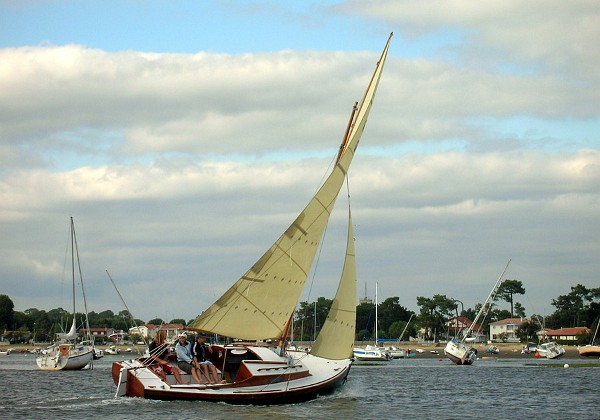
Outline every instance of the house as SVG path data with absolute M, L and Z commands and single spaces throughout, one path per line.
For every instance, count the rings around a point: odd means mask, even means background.
M 154 337 L 159 330 L 166 330 L 166 337 L 167 341 L 176 341 L 179 334 L 185 331 L 184 325 L 180 324 L 163 324 L 155 327 L 151 331 L 149 328 L 149 336 Z
M 147 324 L 149 325 L 143 325 L 135 327 L 129 328 L 128 333 L 130 336 L 133 335 L 138 335 L 144 338 L 148 338 L 149 334 L 150 326 L 153 328 L 156 327 L 152 324 Z
M 446 325 L 451 335 L 457 336 L 459 332 L 471 327 L 472 333 L 476 338 L 475 339 L 476 342 L 485 342 L 487 339 L 486 335 L 481 326 L 475 324 L 469 319 L 465 317 L 459 316 L 446 322 Z
M 114 332 L 107 337 L 116 345 L 122 344 L 124 340 L 124 338 L 126 334 L 123 330 L 115 330 Z
M 586 327 L 573 327 L 569 328 L 563 328 L 552 330 L 546 330 L 545 334 L 549 341 L 577 341 L 578 335 L 591 333 L 590 329 Z
M 95 341 L 103 341 L 104 339 L 109 337 L 115 332 L 114 329 L 105 327 L 97 327 L 93 328 L 89 328 L 89 334 L 93 337 Z M 79 330 L 79 336 L 86 336 L 88 329 L 83 328 Z
M 489 324 L 490 328 L 490 337 L 491 341 L 506 341 L 519 342 L 520 340 L 516 333 L 519 328 L 526 320 L 522 318 L 508 318 L 503 320 L 497 321 Z

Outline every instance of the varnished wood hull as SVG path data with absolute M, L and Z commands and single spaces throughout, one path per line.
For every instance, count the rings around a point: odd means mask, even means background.
M 169 400 L 190 400 L 224 402 L 235 404 L 256 404 L 263 405 L 296 403 L 313 399 L 321 395 L 329 394 L 345 383 L 351 364 L 351 360 L 333 361 L 312 356 L 304 353 L 296 355 L 293 359 L 277 356 L 273 353 L 272 360 L 247 359 L 241 362 L 234 381 L 223 384 L 211 385 L 192 384 L 188 385 L 178 385 L 169 377 L 166 383 L 156 376 L 151 369 L 145 367 L 142 360 L 117 362 L 113 363 L 112 371 L 113 379 L 118 388 L 117 395 L 150 399 Z

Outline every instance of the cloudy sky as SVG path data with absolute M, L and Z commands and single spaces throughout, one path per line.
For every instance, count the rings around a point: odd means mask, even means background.
M 398 295 L 401 305 L 417 311 L 416 297 L 444 294 L 472 307 L 484 300 L 509 259 L 513 259 L 505 277 L 522 281 L 527 293 L 517 297 L 529 315 L 553 313 L 552 300 L 578 283 L 591 287 L 600 286 L 600 5 L 596 0 L 466 1 L 393 0 L 385 1 L 148 1 L 0 0 L 0 293 L 10 295 L 16 310 L 69 308 L 70 277 L 66 250 L 70 215 L 75 221 L 89 308 L 96 311 L 124 309 L 105 271 L 109 272 L 136 318 L 193 318 L 215 300 L 264 252 L 302 209 L 325 175 L 342 137 L 354 101 L 360 100 L 390 32 L 395 34 L 367 128 L 350 172 L 350 197 L 355 225 L 359 295 L 374 297 L 375 283 L 379 283 L 379 301 Z M 346 199 L 342 193 L 303 300 L 334 296 L 341 265 Z

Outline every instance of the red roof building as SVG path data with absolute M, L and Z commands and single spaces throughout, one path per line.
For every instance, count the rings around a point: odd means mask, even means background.
M 548 330 L 544 333 L 548 339 L 554 341 L 576 341 L 578 335 L 591 333 L 590 329 L 586 327 L 573 327 L 569 328 L 563 328 L 552 330 Z

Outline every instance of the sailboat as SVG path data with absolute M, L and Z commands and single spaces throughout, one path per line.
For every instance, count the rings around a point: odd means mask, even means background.
M 598 333 L 600 322 L 600 318 L 598 318 L 597 321 L 595 332 L 590 344 L 579 346 L 578 349 L 580 356 L 591 357 L 600 357 L 600 345 L 597 344 L 596 340 Z
M 389 361 L 393 358 L 389 350 L 379 345 L 378 332 L 378 300 L 377 296 L 378 288 L 378 283 L 376 283 L 375 300 L 375 321 L 374 325 L 375 339 L 375 346 L 367 345 L 364 347 L 354 347 L 353 352 L 354 358 L 358 361 Z
M 414 315 L 412 313 L 409 319 L 397 341 L 396 345 L 392 345 L 387 348 L 393 360 L 394 359 L 401 359 L 407 357 L 411 357 L 410 353 L 408 353 L 403 349 L 399 347 L 403 337 Z
M 68 332 L 57 334 L 58 341 L 44 350 L 43 354 L 36 358 L 36 363 L 41 370 L 80 370 L 92 362 L 95 354 L 95 350 L 93 340 L 89 335 L 90 330 L 87 315 L 87 305 L 85 301 L 85 293 L 83 296 L 85 311 L 85 320 L 87 335 L 87 340 L 82 341 L 78 341 L 76 313 L 76 301 L 75 284 L 76 272 L 78 272 L 81 285 L 83 292 L 83 281 L 79 259 L 79 255 L 73 218 L 71 216 L 70 223 L 70 238 L 71 258 L 72 280 L 72 321 L 71 326 Z
M 273 340 L 279 343 L 277 350 L 255 344 L 213 345 L 212 359 L 226 383 L 213 385 L 179 384 L 168 374 L 165 382 L 147 367 L 145 358 L 116 362 L 112 366 L 113 379 L 117 387 L 116 396 L 142 397 L 151 399 L 220 401 L 236 404 L 279 404 L 306 401 L 331 392 L 345 383 L 353 360 L 352 348 L 355 336 L 356 286 L 355 263 L 351 213 L 348 214 L 348 233 L 344 265 L 336 294 L 326 320 L 309 352 L 293 351 L 286 348 L 288 334 L 292 319 L 339 192 L 344 181 L 366 124 L 386 59 L 392 35 L 390 34 L 360 105 L 355 104 L 331 173 L 304 209 L 268 250 L 222 296 L 191 323 L 190 328 L 207 333 L 247 341 Z
M 497 292 L 503 281 L 504 274 L 510 263 L 510 259 L 491 291 L 474 320 L 464 333 L 463 332 L 462 338 L 455 337 L 447 343 L 444 352 L 447 358 L 457 365 L 472 365 L 477 358 L 477 350 L 468 344 L 471 340 L 470 337 L 472 330 L 482 316 L 488 311 L 490 302 Z

